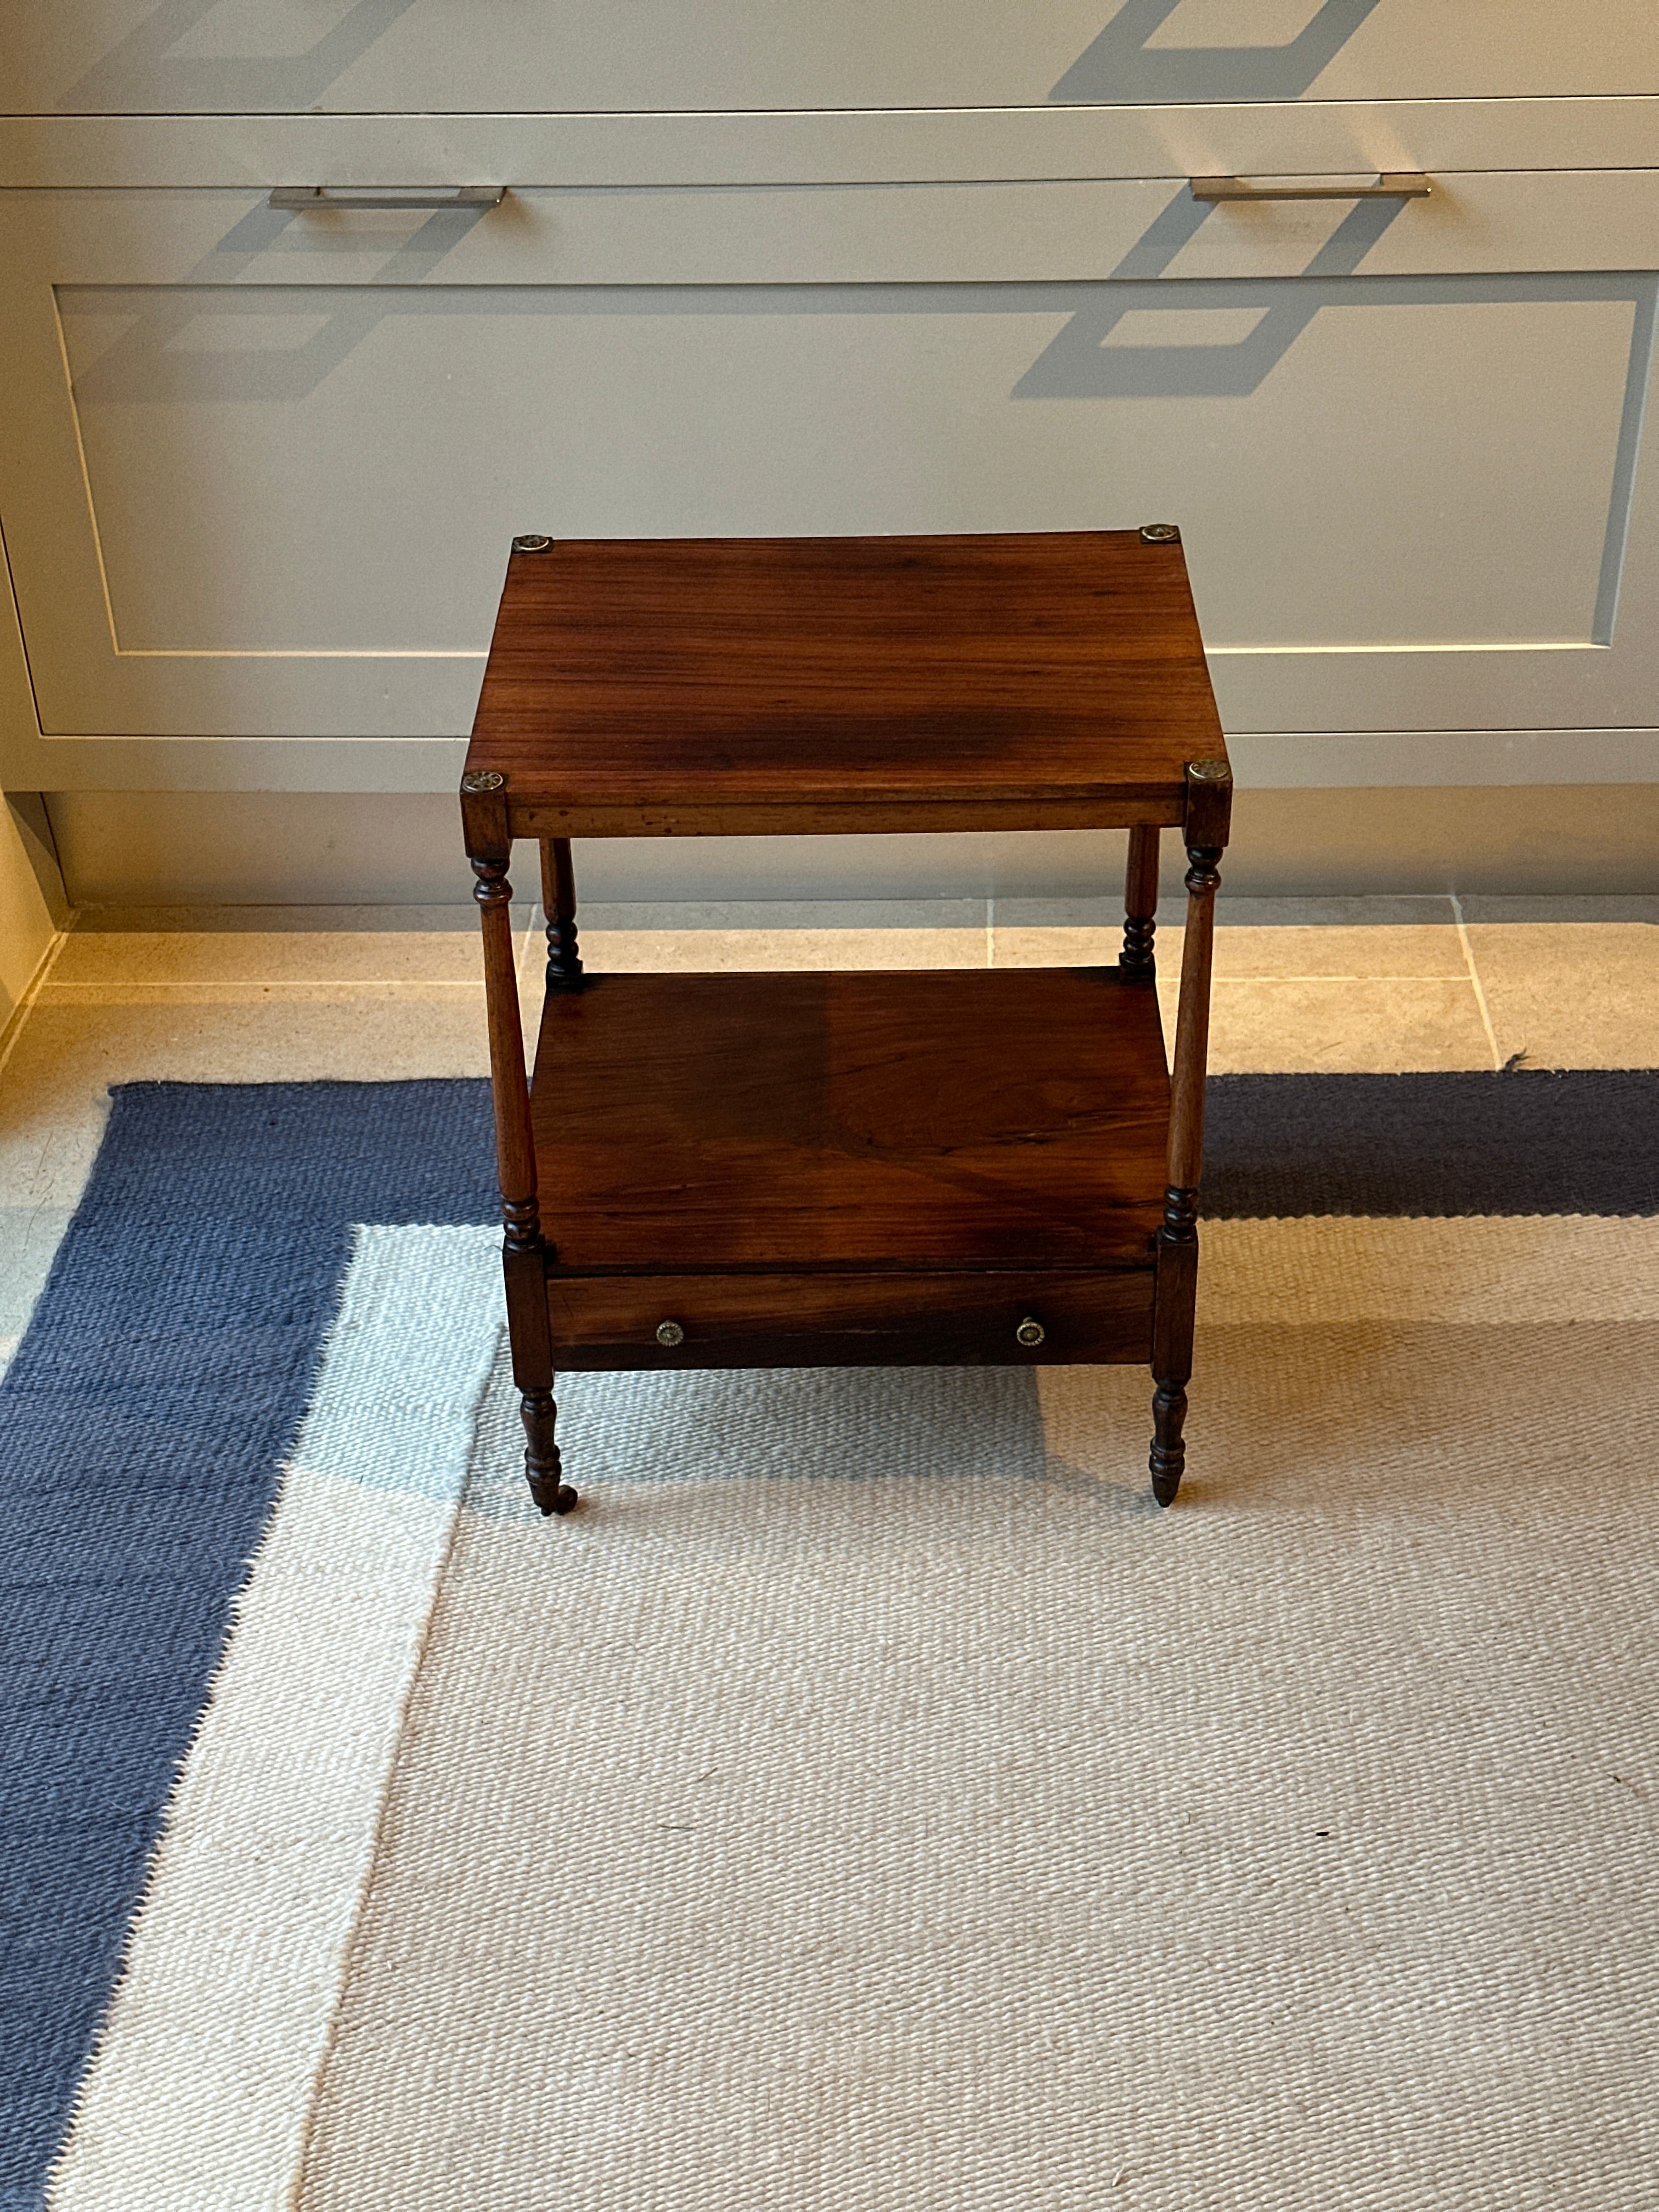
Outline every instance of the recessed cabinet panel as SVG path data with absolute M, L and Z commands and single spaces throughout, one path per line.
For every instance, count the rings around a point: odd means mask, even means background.
M 514 522 L 578 537 L 1069 529 L 1174 513 L 1186 524 L 1211 643 L 1226 648 L 1605 643 L 1596 611 L 1609 533 L 1622 534 L 1629 487 L 1618 468 L 1633 336 L 1651 285 L 1531 278 L 1055 288 L 1048 298 L 993 287 L 599 290 L 461 289 L 66 289 L 58 297 L 116 647 L 123 655 L 477 653 L 486 641 L 502 548 Z
M 9 8 L 0 36 L 0 77 L 10 113 L 661 111 L 1297 101 L 1659 94 L 1659 20 L 1650 0 L 1599 0 L 1576 9 L 1554 0 L 1055 0 L 1038 9 L 997 0 L 631 0 L 629 5 L 465 0 L 58 0 L 58 5 Z
M 1655 278 L 1614 269 L 1366 272 L 1366 252 L 1318 243 L 1304 274 L 1249 273 L 1249 241 L 1216 252 L 1236 274 L 1080 280 L 854 281 L 823 258 L 831 281 L 744 281 L 741 222 L 727 225 L 726 283 L 552 282 L 576 215 L 465 250 L 404 215 L 276 252 L 262 210 L 189 194 L 169 246 L 166 216 L 38 195 L 15 219 L 31 226 L 9 382 L 21 401 L 5 458 L 4 525 L 41 728 L 49 736 L 392 738 L 460 735 L 469 726 L 508 537 L 1070 530 L 1180 522 L 1229 728 L 1345 730 L 1650 726 L 1659 655 L 1639 613 L 1653 599 L 1659 525 L 1641 445 L 1654 331 Z M 1121 266 L 1177 210 L 1167 187 L 1103 187 L 1098 223 Z M 944 230 L 933 236 L 934 264 L 967 270 L 1000 248 Z M 662 227 L 696 228 L 665 194 Z

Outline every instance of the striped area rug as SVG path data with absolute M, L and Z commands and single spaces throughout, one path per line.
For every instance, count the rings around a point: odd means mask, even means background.
M 0 2206 L 96 2212 L 360 2212 L 1011 2207 L 1632 2208 L 1659 2200 L 1655 1712 L 1659 1647 L 1659 1074 L 1498 1075 L 1218 1080 L 1189 1482 L 1170 1515 L 1146 1496 L 1146 1380 L 1137 1371 L 1053 1369 L 569 1377 L 560 1394 L 581 1511 L 550 1527 L 524 1498 L 501 1336 L 483 1085 L 130 1086 L 1 1400 L 6 1875 L 0 2008 Z

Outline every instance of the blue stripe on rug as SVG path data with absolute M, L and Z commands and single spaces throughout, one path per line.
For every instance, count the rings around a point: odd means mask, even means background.
M 7 1504 L 0 1544 L 0 1674 L 7 1686 L 0 1822 L 8 1864 L 0 1920 L 0 2206 L 33 2212 L 114 1975 L 161 1815 L 224 1643 L 231 1606 L 273 1502 L 279 1465 L 292 1445 L 339 1289 L 354 1223 L 486 1223 L 495 1208 L 487 1085 L 441 1080 L 377 1085 L 123 1086 L 84 1198 L 0 1392 L 0 1452 Z
M 1648 1070 L 1516 1072 L 1216 1077 L 1209 1084 L 1203 1212 L 1212 1218 L 1336 1215 L 1414 1218 L 1529 1214 L 1650 1217 L 1659 1213 L 1659 1073 Z
M 471 1224 L 495 1218 L 488 1085 L 475 1079 L 362 1085 L 137 1085 L 118 1089 L 105 1143 L 28 1331 L 0 1389 L 0 1459 L 7 1510 L 0 1536 L 0 1677 L 6 1684 L 0 1824 L 9 1861 L 0 1921 L 0 2208 L 34 2212 L 119 1960 L 167 1801 L 223 1648 L 231 1607 L 273 1503 L 278 1469 L 295 1437 L 348 1258 L 353 1223 Z M 1244 1077 L 1214 1082 L 1206 1210 L 1212 1215 L 1659 1212 L 1659 1074 Z

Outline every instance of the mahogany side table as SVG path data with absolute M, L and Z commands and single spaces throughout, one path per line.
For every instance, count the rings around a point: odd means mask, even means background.
M 1147 1363 L 1154 1382 L 1152 1488 L 1163 1505 L 1176 1496 L 1192 1354 L 1213 906 L 1232 785 L 1176 528 L 1152 524 L 1137 532 L 790 540 L 514 541 L 460 792 L 463 824 L 482 915 L 509 1330 L 532 1497 L 545 1514 L 574 1505 L 555 1439 L 556 1370 L 872 1364 Z M 578 953 L 572 837 L 1075 829 L 1130 830 L 1122 955 L 1105 967 L 859 973 L 586 974 Z M 540 842 L 549 958 L 532 1085 L 527 1083 L 507 874 L 514 837 Z M 1154 985 L 1154 926 L 1162 829 L 1182 832 L 1189 897 L 1171 1078 Z

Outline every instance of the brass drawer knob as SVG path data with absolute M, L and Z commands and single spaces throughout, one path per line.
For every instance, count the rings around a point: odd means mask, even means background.
M 1034 1347 L 1044 1342 L 1046 1333 L 1044 1328 L 1036 1318 L 1028 1316 L 1020 1322 L 1016 1329 L 1017 1341 L 1024 1347 Z
M 679 1346 L 684 1341 L 685 1332 L 682 1325 L 672 1319 L 660 1322 L 654 1333 L 659 1345 L 671 1348 Z

